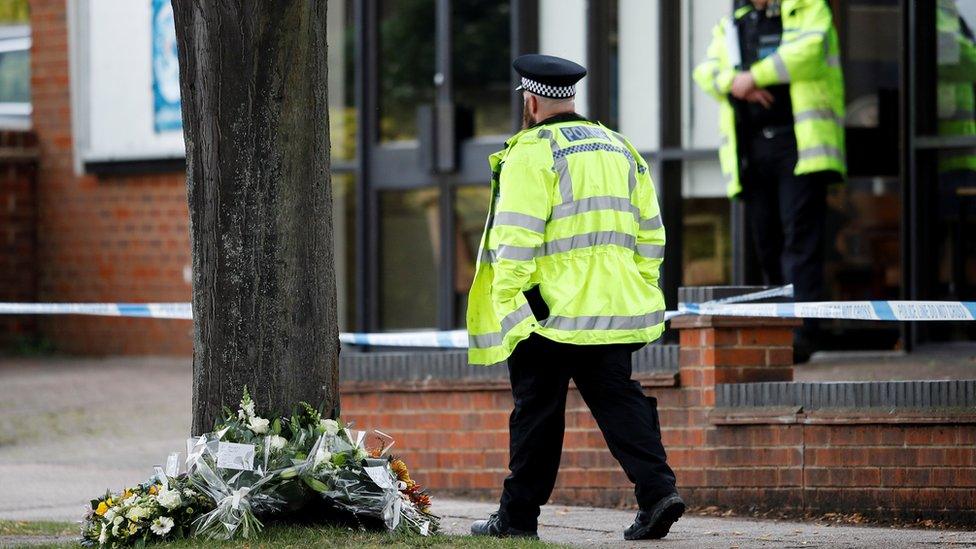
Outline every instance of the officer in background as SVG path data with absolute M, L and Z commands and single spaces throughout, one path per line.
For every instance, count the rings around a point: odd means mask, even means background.
M 729 178 L 728 195 L 745 199 L 747 222 L 767 285 L 794 284 L 795 301 L 815 301 L 823 298 L 824 240 L 827 185 L 841 181 L 846 173 L 843 119 L 844 113 L 844 90 L 837 35 L 827 0 L 736 0 L 731 17 L 723 18 L 714 28 L 706 60 L 695 69 L 694 78 L 700 87 L 720 102 L 720 129 L 723 135 L 720 156 L 723 173 Z M 794 348 L 795 362 L 805 362 L 813 350 L 816 326 L 809 321 L 796 334 Z
M 600 427 L 612 453 L 635 486 L 636 499 L 641 509 L 634 524 L 623 533 L 626 539 L 663 538 L 686 509 L 675 488 L 675 476 L 666 461 L 654 399 L 645 396 L 639 384 L 631 379 L 631 353 L 659 337 L 663 330 L 665 304 L 658 280 L 666 240 L 655 191 L 646 162 L 624 137 L 575 113 L 575 85 L 587 72 L 578 64 L 552 56 L 528 55 L 515 59 L 514 68 L 521 76 L 524 101 L 524 129 L 506 142 L 506 149 L 491 156 L 492 197 L 468 305 L 469 361 L 474 364 L 497 364 L 507 360 L 515 405 L 510 420 L 510 474 L 505 481 L 498 512 L 472 525 L 473 535 L 536 537 L 539 508 L 548 501 L 555 483 L 561 454 L 568 383 L 572 379 Z
M 976 156 L 972 147 L 940 149 L 938 156 L 939 190 L 937 211 L 940 229 L 933 232 L 943 256 L 940 260 L 939 279 L 947 279 L 946 297 L 961 300 L 973 299 L 970 276 L 974 255 L 972 251 L 973 221 L 976 217 Z M 955 0 L 939 0 L 936 13 L 937 45 L 937 101 L 938 135 L 949 137 L 973 137 L 976 133 L 976 44 L 972 30 L 961 15 Z

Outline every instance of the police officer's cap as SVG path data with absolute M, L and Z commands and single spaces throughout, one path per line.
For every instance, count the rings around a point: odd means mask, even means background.
M 521 77 L 521 85 L 516 89 L 528 91 L 543 97 L 561 99 L 575 96 L 575 84 L 587 74 L 586 69 L 577 63 L 559 57 L 537 54 L 521 55 L 513 61 L 513 67 Z

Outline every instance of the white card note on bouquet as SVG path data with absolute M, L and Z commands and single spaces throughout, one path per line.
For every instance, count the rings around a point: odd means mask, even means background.
M 251 444 L 242 444 L 236 443 L 220 442 L 218 448 L 216 466 L 219 468 L 252 471 L 254 468 L 255 446 Z

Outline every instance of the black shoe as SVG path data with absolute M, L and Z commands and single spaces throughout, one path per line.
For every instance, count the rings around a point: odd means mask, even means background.
M 671 527 L 683 514 L 686 508 L 685 502 L 675 493 L 664 498 L 647 511 L 639 511 L 634 523 L 624 533 L 624 539 L 629 540 L 656 539 L 664 538 L 668 533 Z
M 477 536 L 508 537 L 521 537 L 539 539 L 536 531 L 519 530 L 510 526 L 500 518 L 499 513 L 492 513 L 487 520 L 479 520 L 474 522 L 471 527 L 471 534 Z

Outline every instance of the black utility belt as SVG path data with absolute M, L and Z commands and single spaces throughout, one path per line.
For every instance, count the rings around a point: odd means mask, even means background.
M 794 127 L 791 125 L 787 126 L 768 126 L 752 131 L 752 138 L 757 139 L 761 138 L 770 139 L 794 134 Z

